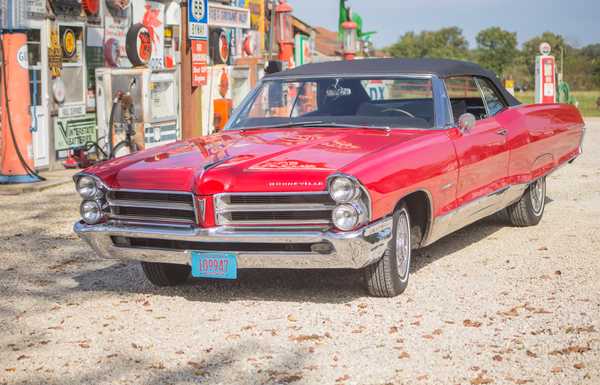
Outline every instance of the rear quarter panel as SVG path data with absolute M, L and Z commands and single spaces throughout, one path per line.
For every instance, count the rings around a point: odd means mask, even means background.
M 356 176 L 365 186 L 371 195 L 373 214 L 373 221 L 392 213 L 396 205 L 402 198 L 415 191 L 424 191 L 429 195 L 431 202 L 431 209 L 433 218 L 443 214 L 455 208 L 455 203 L 458 168 L 455 151 L 447 130 L 421 131 L 421 134 L 408 142 L 386 148 L 382 151 L 368 155 L 349 165 L 340 171 Z
M 543 105 L 526 105 L 514 107 L 498 115 L 497 118 L 501 125 L 508 130 L 508 146 L 510 150 L 510 159 L 508 173 L 508 183 L 513 184 L 527 183 L 554 170 L 559 166 L 579 155 L 584 128 L 584 121 L 578 109 L 574 106 L 561 104 L 547 104 Z

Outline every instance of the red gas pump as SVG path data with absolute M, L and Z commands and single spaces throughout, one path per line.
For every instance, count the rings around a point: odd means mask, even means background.
M 542 43 L 540 46 L 540 51 L 541 55 L 536 56 L 535 87 L 535 102 L 538 104 L 549 104 L 556 103 L 556 82 L 555 69 L 556 65 L 555 61 L 555 57 L 550 55 L 551 47 L 549 43 Z

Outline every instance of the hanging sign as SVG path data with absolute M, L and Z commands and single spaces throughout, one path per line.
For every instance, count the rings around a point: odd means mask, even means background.
M 209 6 L 209 25 L 221 27 L 231 28 L 250 29 L 250 11 L 245 8 L 234 7 L 210 3 Z
M 188 37 L 191 39 L 199 39 L 204 40 L 208 39 L 208 0 L 188 0 Z
M 191 44 L 192 52 L 192 87 L 203 86 L 207 84 L 207 80 L 208 52 L 208 40 L 192 40 Z
M 58 28 L 51 28 L 50 40 L 48 50 L 48 65 L 50 69 L 53 78 L 60 77 L 61 73 L 62 65 L 62 52 L 59 41 L 59 35 Z

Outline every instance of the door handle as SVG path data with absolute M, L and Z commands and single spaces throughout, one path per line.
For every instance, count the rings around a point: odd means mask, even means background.
M 503 136 L 506 136 L 508 132 L 508 130 L 503 128 L 498 130 L 497 129 L 496 134 Z

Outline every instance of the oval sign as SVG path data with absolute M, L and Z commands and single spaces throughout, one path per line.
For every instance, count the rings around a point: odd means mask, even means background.
M 64 56 L 68 58 L 72 58 L 76 53 L 76 39 L 75 32 L 71 29 L 66 29 L 63 34 L 62 39 L 62 47 Z

